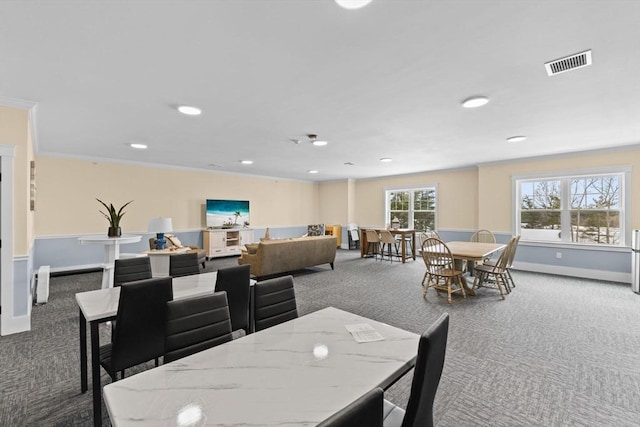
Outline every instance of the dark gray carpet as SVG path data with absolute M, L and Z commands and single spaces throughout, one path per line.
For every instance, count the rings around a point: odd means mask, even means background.
M 427 301 L 423 300 L 420 283 L 424 270 L 422 262 L 392 263 L 359 258 L 357 251 L 339 250 L 335 272 L 325 265 L 294 274 L 300 315 L 328 306 L 333 306 L 419 333 L 423 331 L 444 312 L 450 312 L 451 318 L 446 363 L 435 405 L 436 426 L 638 426 L 640 410 L 640 295 L 632 294 L 629 285 L 514 271 L 517 287 L 503 302 L 494 290 L 481 290 L 479 296 L 448 305 L 445 298 L 430 293 Z M 74 293 L 100 288 L 100 272 L 52 278 L 49 303 L 33 308 L 31 332 L 0 338 L 0 426 L 35 425 L 91 425 L 91 393 L 80 394 L 79 381 L 78 316 Z M 409 394 L 411 375 L 407 375 L 386 393 L 387 398 L 404 406 Z M 236 257 L 208 261 L 207 270 L 236 265 Z M 103 408 L 104 425 L 109 425 L 107 411 Z M 103 372 L 102 383 L 107 384 L 110 378 Z M 109 331 L 105 326 L 102 339 L 107 339 Z

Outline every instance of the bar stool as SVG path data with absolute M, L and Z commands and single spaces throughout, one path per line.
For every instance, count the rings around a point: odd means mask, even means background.
M 377 232 L 374 230 L 366 230 L 367 248 L 367 256 L 373 255 L 377 260 L 377 254 L 379 253 L 380 239 Z

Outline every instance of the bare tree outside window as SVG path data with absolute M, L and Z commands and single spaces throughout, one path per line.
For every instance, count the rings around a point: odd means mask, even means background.
M 594 244 L 620 245 L 623 232 L 621 223 L 622 211 L 622 173 L 605 175 L 570 177 L 518 181 L 519 197 L 519 217 L 522 240 L 531 240 Z

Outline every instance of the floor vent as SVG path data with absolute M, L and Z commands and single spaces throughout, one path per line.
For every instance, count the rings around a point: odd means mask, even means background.
M 592 61 L 591 50 L 582 52 L 552 61 L 545 63 L 545 67 L 548 75 L 551 76 L 569 71 L 591 65 Z

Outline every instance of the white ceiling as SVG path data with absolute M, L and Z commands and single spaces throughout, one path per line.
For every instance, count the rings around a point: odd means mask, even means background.
M 634 145 L 640 147 L 640 1 L 378 0 L 359 10 L 343 10 L 331 0 L 26 1 L 0 0 L 0 102 L 10 106 L 16 99 L 36 103 L 37 154 L 158 164 L 218 171 L 318 181 L 381 176 L 470 166 L 482 163 L 544 155 Z M 543 63 L 591 48 L 593 65 L 549 78 Z M 479 109 L 463 109 L 459 101 L 478 93 L 490 97 L 491 102 Z M 175 112 L 176 104 L 196 105 L 204 110 L 200 117 L 188 117 Z M 315 133 L 330 144 L 321 148 L 308 144 L 307 133 Z M 150 147 L 145 152 L 128 148 L 130 142 L 143 142 Z M 515 135 L 529 136 L 523 143 L 507 143 L 505 138 Z M 240 165 L 241 158 L 254 160 L 254 165 Z M 392 157 L 394 162 L 380 163 L 381 157 Z

